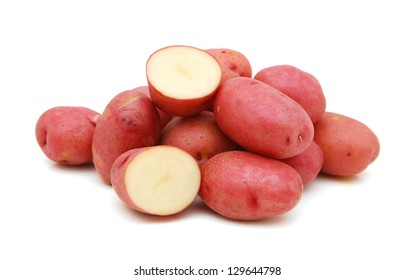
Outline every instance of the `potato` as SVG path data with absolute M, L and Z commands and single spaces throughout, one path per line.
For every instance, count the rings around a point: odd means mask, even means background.
M 95 127 L 95 123 L 100 114 L 88 108 L 71 106 L 58 106 L 50 109 L 44 112 L 39 118 L 36 124 L 35 133 L 38 144 L 45 155 L 51 160 L 60 164 L 71 165 L 81 165 L 92 161 L 92 139 Z
M 193 157 L 184 151 L 178 148 L 170 146 L 159 145 L 159 146 L 148 147 L 129 150 L 118 157 L 113 164 L 111 171 L 111 181 L 115 191 L 119 198 L 129 207 L 135 210 L 145 213 L 162 216 L 175 214 L 184 210 L 190 205 L 197 195 L 200 187 L 201 175 L 199 167 Z
M 175 116 L 191 116 L 199 113 L 206 109 L 211 105 L 211 101 L 216 93 L 220 83 L 222 75 L 222 71 L 220 65 L 216 59 L 206 51 L 190 46 L 179 46 L 169 46 L 158 50 L 151 55 L 147 61 L 146 70 L 147 80 L 151 98 L 156 106 L 161 110 L 168 114 Z
M 160 116 L 161 128 L 162 129 L 172 120 L 172 116 L 164 112 L 157 108 L 157 110 Z M 149 97 L 150 97 L 149 89 L 148 86 L 141 86 L 133 89 L 135 92 L 135 90 L 143 93 Z
M 201 168 L 202 179 L 199 194 L 200 198 L 205 202 L 207 206 L 216 212 L 228 218 L 240 220 L 257 220 L 267 218 L 286 213 L 296 206 L 300 200 L 303 190 L 303 184 L 299 174 L 291 167 L 277 160 L 265 157 L 245 151 L 228 151 L 217 155 L 207 161 Z
M 110 174 L 112 165 L 118 156 L 131 149 L 156 145 L 159 140 L 161 128 L 160 117 L 155 106 L 151 101 L 148 96 L 136 90 L 127 90 L 115 96 L 108 104 L 98 121 L 94 132 L 92 144 L 93 159 L 97 172 L 105 183 L 110 184 Z
M 380 150 L 380 144 L 378 139 L 374 132 L 369 127 L 357 120 L 341 114 L 330 112 L 326 112 L 320 120 L 315 125 L 315 141 L 320 147 L 324 156 L 324 162 L 321 171 L 327 174 L 341 176 L 351 176 L 359 174 L 367 168 L 371 163 L 375 161 L 379 154 Z
M 300 105 L 290 98 L 276 89 L 262 82 L 250 78 L 242 77 L 236 77 L 224 82 L 217 94 L 214 106 L 214 115 L 219 128 L 232 140 L 249 151 L 278 159 L 292 157 L 302 152 L 311 144 L 314 132 L 313 125 L 308 115 Z
M 246 56 L 239 52 L 231 49 L 223 48 L 217 48 L 213 49 L 205 49 L 210 54 L 219 62 L 222 72 L 222 77 L 220 82 L 220 86 L 225 81 L 232 78 L 237 77 L 252 77 L 252 70 L 251 65 L 249 61 Z M 206 110 L 213 111 L 214 101 L 214 97 L 209 103 L 209 105 Z
M 212 112 L 204 111 L 198 115 L 191 117 L 177 117 L 168 124 L 162 132 L 160 142 L 163 145 L 171 145 L 182 149 L 192 155 L 200 166 L 208 159 L 217 154 L 225 151 L 234 150 L 239 146 L 228 138 L 218 127 L 216 123 Z
M 279 160 L 285 163 L 294 168 L 300 175 L 305 186 L 314 181 L 321 170 L 323 163 L 323 153 L 321 149 L 315 141 L 312 141 L 308 148 L 307 148 L 301 153 L 293 157 Z
M 238 77 L 247 77 L 252 78 L 252 70 L 251 65 L 249 61 L 246 56 L 239 52 L 231 49 L 221 48 L 216 48 L 214 49 L 206 49 L 206 51 L 216 58 L 220 65 L 222 70 L 222 76 L 221 83 L 231 78 Z
M 326 107 L 326 99 L 319 81 L 312 75 L 293 66 L 289 65 L 276 65 L 261 70 L 255 75 L 254 79 L 256 79 L 266 83 L 277 89 L 291 98 L 301 105 L 308 114 L 312 121 L 314 123 L 320 119 L 325 111 Z

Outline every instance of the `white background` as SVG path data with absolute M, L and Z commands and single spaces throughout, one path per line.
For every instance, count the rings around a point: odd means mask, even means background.
M 180 277 L 189 279 L 414 279 L 413 265 L 413 157 L 413 111 L 414 75 L 413 11 L 411 1 L 246 1 L 240 0 L 180 1 L 0 1 L 0 55 L 1 131 L 0 160 L 2 177 L 0 192 L 0 279 L 171 279 L 166 276 L 134 277 L 134 269 L 140 267 L 172 267 L 216 268 L 225 272 L 215 277 Z M 296 208 L 284 216 L 257 222 L 236 222 L 216 216 L 198 200 L 179 216 L 157 218 L 133 212 L 122 204 L 111 188 L 102 183 L 92 167 L 69 168 L 55 165 L 43 155 L 34 138 L 35 123 L 42 112 L 52 107 L 62 105 L 85 106 L 101 112 L 112 97 L 121 91 L 145 84 L 145 63 L 150 54 L 159 48 L 172 44 L 185 44 L 203 48 L 232 48 L 245 54 L 251 62 L 254 73 L 265 67 L 280 64 L 291 64 L 316 76 L 322 85 L 327 99 L 327 109 L 359 119 L 375 131 L 381 142 L 381 155 L 364 173 L 349 179 L 320 178 L 306 188 L 302 200 Z M 225 275 L 228 266 L 281 266 L 282 276 L 255 276 L 241 277 Z

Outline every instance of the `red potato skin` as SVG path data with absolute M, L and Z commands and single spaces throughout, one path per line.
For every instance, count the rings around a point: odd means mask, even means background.
M 130 208 L 144 213 L 148 213 L 145 210 L 139 207 L 131 200 L 129 195 L 127 192 L 124 179 L 126 170 L 130 162 L 137 156 L 142 152 L 148 149 L 150 147 L 145 147 L 143 148 L 138 148 L 127 151 L 119 156 L 114 162 L 111 168 L 111 173 L 110 177 L 111 179 L 111 183 L 116 193 L 123 203 Z
M 112 165 L 118 156 L 131 149 L 156 145 L 159 140 L 161 130 L 160 117 L 154 105 L 146 95 L 136 90 L 128 90 L 119 94 L 112 99 L 107 106 L 98 121 L 95 129 L 92 144 L 93 159 L 96 170 L 105 183 L 110 184 L 110 174 Z
M 201 168 L 202 180 L 199 193 L 200 198 L 205 202 L 208 207 L 225 217 L 238 220 L 258 220 L 268 218 L 288 212 L 296 206 L 300 200 L 303 190 L 303 184 L 299 174 L 291 167 L 277 160 L 265 157 L 245 151 L 230 151 L 216 155 L 205 163 Z
M 220 65 L 222 69 L 222 77 L 221 81 L 223 82 L 231 78 L 238 77 L 247 77 L 252 78 L 252 70 L 251 65 L 249 61 L 246 56 L 239 52 L 231 49 L 221 48 L 217 48 L 215 49 L 206 49 L 206 51 L 216 58 Z
M 162 132 L 160 142 L 161 145 L 169 145 L 177 147 L 187 152 L 195 158 L 200 167 L 209 159 L 215 155 L 223 152 L 237 149 L 238 145 L 228 138 L 218 127 L 216 123 L 212 112 L 205 111 L 195 116 L 183 118 L 184 117 L 176 117 L 168 124 Z
M 319 81 L 312 75 L 293 66 L 289 65 L 276 65 L 261 70 L 253 77 L 277 89 L 291 98 L 301 105 L 308 114 L 312 121 L 314 123 L 321 118 L 326 109 L 326 99 Z
M 225 81 L 217 94 L 214 109 L 214 115 L 219 128 L 232 140 L 247 150 L 256 153 L 278 159 L 293 157 L 306 149 L 312 141 L 314 132 L 312 122 L 307 114 L 300 105 L 290 98 L 274 88 L 260 81 L 244 77 L 238 77 Z
M 150 93 L 150 98 L 159 109 L 165 113 L 172 116 L 176 116 L 187 117 L 196 115 L 203 111 L 207 109 L 211 106 L 211 101 L 214 97 L 217 91 L 216 90 L 205 96 L 200 98 L 188 99 L 177 99 L 169 97 L 163 94 L 159 91 L 151 84 L 150 80 L 148 80 L 148 86 Z
M 58 106 L 45 111 L 39 118 L 36 124 L 35 133 L 38 144 L 45 155 L 51 160 L 57 163 L 65 165 L 80 165 L 92 162 L 92 139 L 96 121 L 99 117 L 99 113 L 88 108 L 71 106 Z
M 341 114 L 330 112 L 326 112 L 320 120 L 315 125 L 315 141 L 320 147 L 324 156 L 324 163 L 321 170 L 324 173 L 337 176 L 353 176 L 358 174 L 365 170 L 371 163 L 375 161 L 379 154 L 380 150 L 380 143 L 376 135 L 369 127 L 357 120 Z
M 172 120 L 172 116 L 164 112 L 157 108 L 157 110 L 160 116 L 161 128 L 162 129 Z M 140 86 L 132 90 L 136 91 L 141 92 L 150 97 L 149 89 L 148 86 Z
M 324 160 L 322 151 L 318 144 L 314 141 L 301 153 L 293 157 L 279 160 L 285 163 L 294 168 L 300 175 L 302 179 L 304 186 L 309 184 L 314 181 L 321 170 Z

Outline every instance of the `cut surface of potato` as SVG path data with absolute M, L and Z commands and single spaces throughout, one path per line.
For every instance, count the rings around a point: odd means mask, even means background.
M 119 176 L 124 176 L 123 181 L 124 189 L 132 203 L 136 206 L 135 209 L 146 213 L 157 215 L 167 215 L 174 214 L 183 210 L 194 200 L 198 193 L 201 179 L 200 170 L 196 161 L 190 154 L 178 148 L 170 146 L 155 146 L 137 152 L 124 167 L 121 163 L 120 168 L 125 168 L 125 172 L 118 172 Z M 113 186 L 117 188 L 120 186 Z
M 170 46 L 157 51 L 149 59 L 147 65 L 147 72 L 148 78 L 152 85 L 160 92 L 169 97 L 179 99 L 187 99 L 200 98 L 210 94 L 215 91 L 221 80 L 221 69 L 219 64 L 214 57 L 202 50 L 193 47 L 183 46 Z

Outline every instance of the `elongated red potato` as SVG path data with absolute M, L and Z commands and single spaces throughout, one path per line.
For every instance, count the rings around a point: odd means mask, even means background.
M 225 81 L 220 88 L 216 96 L 216 100 L 214 106 L 214 115 L 217 123 L 221 130 L 231 139 L 249 151 L 278 159 L 292 157 L 302 152 L 309 146 L 312 141 L 314 132 L 313 125 L 308 115 L 300 105 L 290 98 L 276 89 L 262 82 L 250 78 L 238 77 Z
M 220 65 L 216 59 L 206 51 L 194 47 L 186 46 L 169 46 L 156 51 L 149 57 L 146 67 L 146 73 L 150 95 L 152 100 L 158 108 L 168 114 L 175 116 L 190 116 L 195 115 L 206 109 L 210 104 L 220 84 L 222 73 Z
M 325 111 L 326 107 L 326 100 L 321 86 L 318 80 L 314 76 L 309 73 L 290 65 L 277 65 L 268 67 L 261 70 L 253 77 L 277 89 L 291 98 L 301 105 L 308 114 L 313 123 L 314 123 L 320 119 Z
M 300 175 L 291 167 L 277 160 L 265 157 L 245 151 L 229 151 L 217 155 L 207 161 L 201 168 L 202 176 L 202 180 L 199 195 L 206 205 L 216 212 L 228 218 L 240 220 L 256 220 L 263 219 L 286 213 L 296 206 L 300 200 L 303 190 L 303 184 Z
M 135 149 L 126 152 L 117 158 L 112 167 L 111 174 L 111 181 L 114 189 L 120 199 L 129 207 L 140 212 L 161 216 L 171 215 L 182 211 L 190 205 L 197 195 L 199 190 L 201 178 L 200 170 L 194 158 L 183 150 L 170 146 L 161 145 L 151 147 Z
M 193 156 L 197 161 L 200 166 L 211 157 L 224 151 L 235 150 L 238 146 L 223 133 L 218 127 L 216 123 L 212 112 L 204 111 L 196 116 L 188 117 L 177 117 L 169 123 L 162 132 L 159 144 L 176 146 L 184 150 Z
M 339 176 L 351 176 L 359 174 L 367 168 L 371 163 L 375 161 L 379 154 L 380 150 L 380 144 L 379 140 L 375 134 L 368 126 L 357 120 L 341 114 L 330 112 L 326 112 L 320 120 L 315 125 L 315 142 L 321 147 L 324 157 L 324 163 L 321 171 L 327 174 Z
M 112 165 L 118 156 L 131 149 L 156 145 L 159 140 L 161 128 L 160 121 L 160 117 L 154 105 L 147 95 L 136 90 L 127 90 L 115 96 L 108 104 L 98 121 L 93 136 L 92 147 L 93 159 L 96 170 L 104 182 L 110 185 L 110 174 Z

